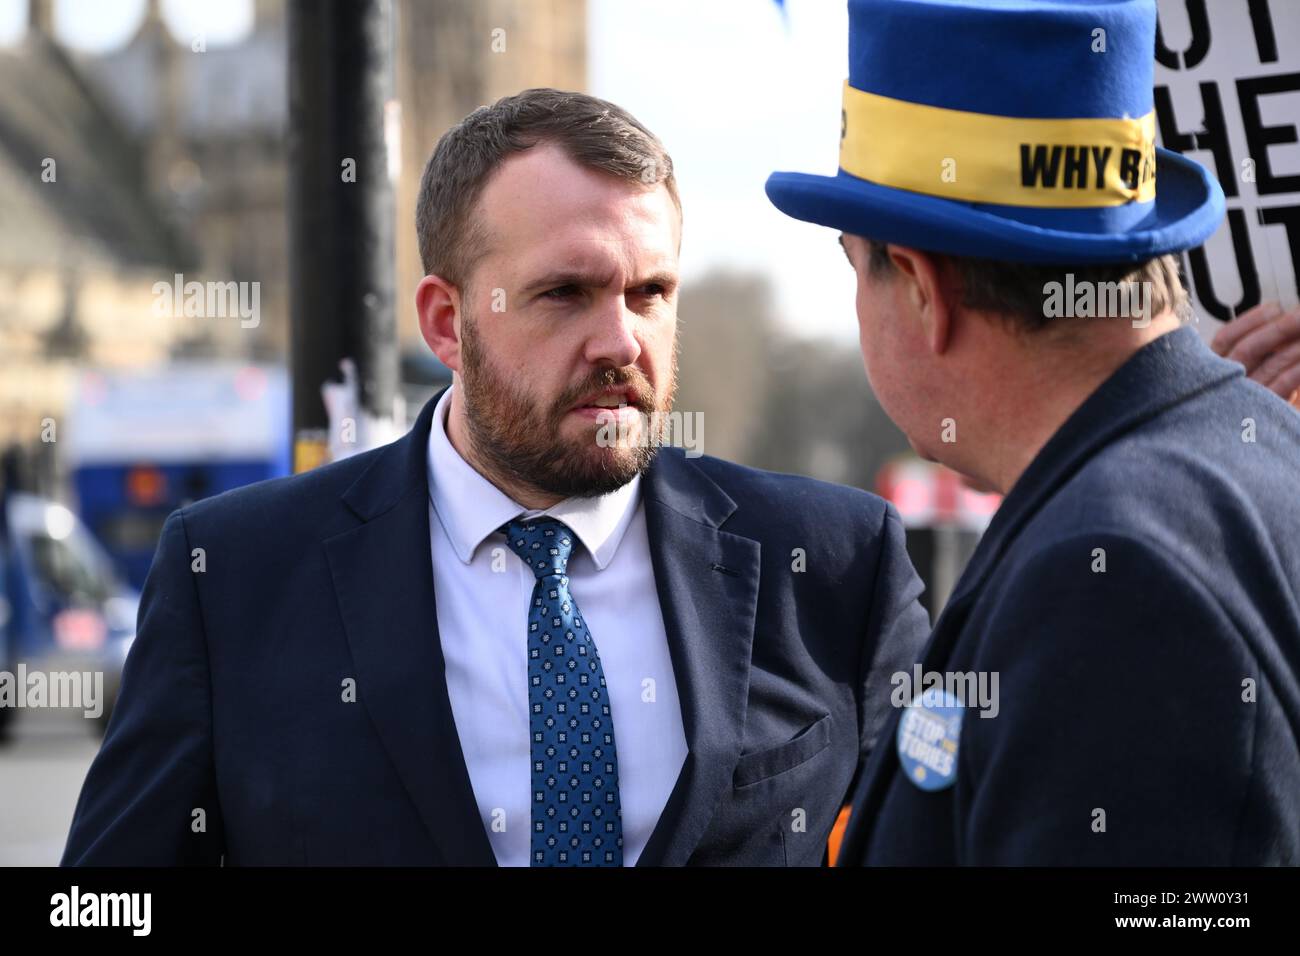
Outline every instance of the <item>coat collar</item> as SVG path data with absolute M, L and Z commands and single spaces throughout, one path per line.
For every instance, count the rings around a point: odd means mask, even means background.
M 936 623 L 919 661 L 923 671 L 942 670 L 981 589 L 1019 533 L 1057 490 L 1105 446 L 1180 402 L 1244 373 L 1241 366 L 1217 357 L 1206 347 L 1193 328 L 1186 326 L 1160 337 L 1139 350 L 1088 397 L 1047 442 L 1005 498 L 986 531 Z M 849 828 L 839 854 L 844 861 L 861 862 L 898 760 L 894 743 L 901 712 L 896 710 L 869 761 L 854 796 Z
M 1245 372 L 1240 365 L 1220 358 L 1208 349 L 1192 326 L 1182 326 L 1142 347 L 1088 397 L 1047 442 L 1009 492 L 988 527 L 950 599 L 951 606 L 977 593 L 1012 541 L 1055 491 L 1105 446 L 1174 405 Z
M 446 863 L 454 865 L 495 865 L 455 728 L 438 630 L 430 548 L 426 455 L 432 416 L 441 393 L 427 402 L 407 435 L 379 451 L 341 499 L 361 523 L 323 542 L 357 675 L 358 700 L 366 707 L 390 756 Z M 730 782 L 742 743 L 759 581 L 759 543 L 721 528 L 738 505 L 679 449 L 663 449 L 642 480 L 650 554 L 681 705 L 688 754 L 672 793 L 638 861 L 639 866 L 681 865 L 690 858 Z

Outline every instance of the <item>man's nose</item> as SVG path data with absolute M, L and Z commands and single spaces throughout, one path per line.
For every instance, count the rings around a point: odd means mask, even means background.
M 641 354 L 641 348 L 635 334 L 638 315 L 628 308 L 625 296 L 617 295 L 603 300 L 599 307 L 590 315 L 593 326 L 586 342 L 585 359 L 593 365 L 609 364 L 618 369 L 634 364 Z

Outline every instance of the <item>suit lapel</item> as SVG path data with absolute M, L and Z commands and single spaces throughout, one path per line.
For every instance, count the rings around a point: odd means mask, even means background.
M 433 585 L 428 518 L 426 448 L 436 396 L 427 403 L 408 435 L 384 449 L 342 498 L 363 523 L 323 542 L 356 671 L 358 702 L 364 706 L 435 843 L 450 865 L 495 865 L 459 741 L 446 684 Z M 676 449 L 663 449 L 643 482 L 650 555 L 681 704 L 688 754 L 669 798 L 637 865 L 684 865 L 698 844 L 721 797 L 728 790 L 742 744 L 760 571 L 758 542 L 719 528 L 736 509 L 734 501 Z
M 358 703 L 365 707 L 397 771 L 447 865 L 494 865 L 496 861 L 482 824 L 459 739 L 447 689 L 433 587 L 425 453 L 436 396 L 426 404 L 410 433 L 382 450 L 342 498 L 363 523 L 323 542 L 356 673 Z
M 665 448 L 646 475 L 644 501 L 653 570 L 681 704 L 688 754 L 675 786 L 637 866 L 679 866 L 685 864 L 699 842 L 721 797 L 730 788 L 733 771 L 742 745 L 760 572 L 760 549 L 757 541 L 719 529 L 736 508 L 736 503 L 678 450 Z

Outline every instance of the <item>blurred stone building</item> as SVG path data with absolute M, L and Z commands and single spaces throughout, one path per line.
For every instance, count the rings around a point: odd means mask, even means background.
M 253 29 L 243 41 L 219 47 L 172 35 L 162 18 L 160 1 L 152 0 L 127 44 L 99 56 L 69 51 L 54 34 L 54 0 L 29 0 L 28 30 L 18 45 L 0 51 L 0 423 L 0 445 L 32 446 L 45 419 L 62 420 L 74 371 L 83 366 L 131 367 L 163 362 L 176 355 L 269 357 L 283 353 L 287 260 L 284 217 L 284 29 L 280 4 L 259 2 Z M 248 328 L 236 318 L 184 318 L 159 307 L 155 283 L 173 284 L 178 273 L 185 281 L 260 282 L 260 322 Z
M 284 360 L 288 346 L 287 101 L 287 13 L 285 0 L 253 0 L 252 26 L 242 37 L 223 44 L 174 33 L 160 0 L 148 0 L 140 22 L 124 45 L 101 54 L 72 53 L 55 36 L 55 0 L 29 0 L 28 31 L 17 45 L 0 49 L 0 447 L 39 443 L 41 421 L 63 417 L 74 371 L 83 366 L 138 367 L 180 356 Z M 528 86 L 586 87 L 586 2 L 577 0 L 394 0 L 395 47 L 394 88 L 400 108 L 399 174 L 396 186 L 396 303 L 398 330 L 407 353 L 427 351 L 418 335 L 412 302 L 420 271 L 414 235 L 414 199 L 424 163 L 442 131 L 479 105 Z M 186 281 L 259 284 L 259 317 L 255 326 L 236 319 L 158 315 L 154 283 L 173 284 L 177 273 Z

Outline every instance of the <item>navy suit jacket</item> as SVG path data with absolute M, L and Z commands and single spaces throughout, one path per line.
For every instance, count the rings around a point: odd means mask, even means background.
M 1182 328 L 1143 348 L 1094 393 L 1048 442 L 1007 496 L 943 612 L 922 658 L 924 672 L 999 672 L 999 709 L 993 718 L 967 708 L 958 740 L 955 783 L 946 789 L 924 792 L 902 770 L 895 743 L 899 716 L 890 722 L 857 789 L 839 864 L 1201 865 L 1300 864 L 1300 415 L 1244 375 L 1241 366 L 1214 356 L 1191 328 Z
M 259 483 L 190 505 L 168 516 L 142 598 L 139 626 L 107 734 L 81 791 L 63 860 L 65 864 L 495 864 L 458 739 L 444 677 L 431 565 L 425 451 L 436 397 L 427 403 L 409 434 L 394 443 L 293 477 Z M 828 834 L 887 717 L 890 674 L 913 661 L 930 630 L 897 515 L 884 501 L 864 492 L 664 449 L 642 481 L 651 557 L 682 708 L 689 754 L 638 865 L 727 864 L 816 865 L 824 861 Z M 343 682 L 355 679 L 356 703 L 343 703 Z

